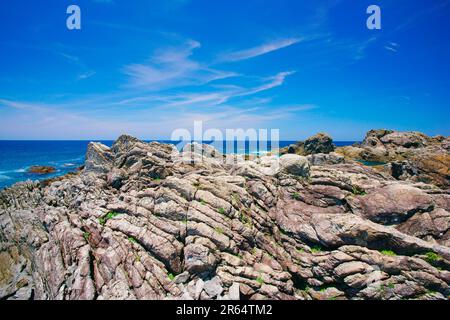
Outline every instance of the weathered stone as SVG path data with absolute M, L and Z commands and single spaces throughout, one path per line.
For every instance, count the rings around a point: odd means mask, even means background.
M 25 182 L 0 191 L 0 299 L 197 299 L 415 299 L 442 300 L 449 295 L 450 246 L 450 197 L 445 186 L 446 172 L 438 165 L 419 165 L 416 159 L 426 159 L 427 153 L 436 159 L 449 152 L 450 140 L 444 137 L 428 137 L 417 134 L 404 135 L 382 130 L 369 133 L 363 144 L 347 147 L 347 153 L 312 154 L 306 158 L 298 155 L 253 157 L 241 163 L 223 163 L 221 154 L 211 157 L 196 153 L 196 161 L 183 161 L 182 156 L 173 146 L 155 142 L 145 143 L 129 136 L 121 136 L 111 148 L 95 143 L 89 144 L 85 169 L 80 172 L 39 183 Z M 374 158 L 402 163 L 398 176 L 393 174 L 394 163 L 376 166 L 352 161 Z M 305 143 L 297 143 L 294 153 L 305 154 Z
M 310 166 L 308 161 L 306 157 L 299 156 L 299 155 L 288 154 L 280 157 L 280 166 L 282 172 L 302 177 L 309 177 L 310 173 Z
M 327 154 L 334 151 L 335 147 L 333 144 L 332 138 L 328 135 L 324 133 L 319 133 L 307 139 L 304 144 L 304 149 L 306 154 L 315 154 L 322 153 Z
M 223 288 L 219 277 L 215 276 L 217 277 L 212 278 L 212 279 L 205 282 L 204 287 L 205 292 L 212 298 L 219 296 L 223 291 Z

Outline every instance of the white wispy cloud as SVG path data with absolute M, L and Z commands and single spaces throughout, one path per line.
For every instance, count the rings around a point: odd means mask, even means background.
M 237 75 L 236 73 L 217 70 L 200 63 L 191 58 L 193 51 L 201 46 L 199 42 L 189 40 L 183 46 L 167 48 L 158 51 L 151 57 L 147 63 L 141 64 L 132 64 L 124 67 L 124 72 L 129 78 L 129 85 L 136 87 L 145 87 L 146 89 L 153 90 L 192 85 L 202 85 L 217 80 L 232 77 Z
M 193 40 L 184 40 L 181 45 L 161 48 L 154 51 L 148 60 L 141 63 L 127 64 L 121 70 L 126 76 L 122 85 L 117 91 L 101 94 L 92 93 L 82 96 L 65 96 L 52 98 L 45 103 L 24 101 L 0 98 L 0 107 L 8 108 L 0 120 L 1 136 L 8 132 L 16 132 L 15 138 L 21 138 L 22 133 L 8 124 L 20 122 L 28 136 L 43 139 L 54 137 L 61 138 L 112 139 L 125 132 L 144 138 L 169 136 L 175 128 L 191 126 L 194 120 L 205 120 L 208 126 L 220 128 L 245 128 L 275 126 L 274 120 L 288 119 L 313 107 L 306 105 L 292 106 L 274 105 L 272 98 L 259 94 L 283 85 L 288 77 L 294 74 L 294 71 L 284 71 L 270 75 L 244 74 L 220 68 L 214 63 L 195 59 L 194 53 L 201 48 L 201 44 Z M 294 40 L 266 46 L 247 54 L 256 56 L 293 44 Z M 69 62 L 84 67 L 83 61 L 77 57 L 65 52 L 58 54 Z M 95 71 L 86 67 L 79 71 L 78 80 L 87 79 L 95 75 Z
M 293 45 L 303 40 L 302 38 L 290 38 L 288 39 L 282 39 L 269 42 L 256 47 L 251 48 L 229 53 L 228 54 L 224 54 L 219 57 L 219 61 L 228 62 L 232 62 L 244 60 L 252 58 L 259 56 L 282 49 Z
M 86 72 L 85 72 L 78 75 L 78 80 L 84 80 L 89 78 L 95 75 L 96 73 L 95 71 L 91 70 Z
M 396 49 L 396 48 L 388 46 L 385 46 L 384 48 L 389 51 L 395 52 L 395 53 L 399 51 Z
M 295 71 L 288 71 L 286 72 L 281 72 L 274 76 L 265 79 L 266 83 L 256 87 L 247 89 L 242 92 L 237 94 L 237 96 L 244 96 L 251 95 L 271 89 L 280 86 L 284 84 L 286 78 L 291 75 L 295 74 Z
M 399 47 L 397 43 L 393 42 L 389 42 L 388 44 L 384 46 L 385 49 L 389 51 L 391 51 L 397 53 L 398 51 L 398 47 Z

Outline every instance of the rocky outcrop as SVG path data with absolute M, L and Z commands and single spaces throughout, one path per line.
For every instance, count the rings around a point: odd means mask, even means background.
M 56 172 L 56 170 L 54 167 L 48 166 L 32 166 L 27 170 L 29 174 L 30 173 L 42 175 L 50 174 Z
M 385 171 L 398 180 L 408 180 L 418 182 L 430 183 L 444 188 L 448 188 L 450 184 L 450 137 L 446 138 L 442 136 L 430 137 L 418 132 L 400 132 L 389 130 L 373 130 L 368 132 L 363 142 L 353 146 L 338 148 L 337 152 L 349 160 L 355 160 L 386 167 L 379 169 Z
M 262 299 L 446 299 L 450 294 L 450 252 L 449 243 L 450 191 L 430 184 L 397 180 L 389 172 L 358 164 L 337 154 L 314 154 L 307 158 L 297 155 L 260 157 L 250 161 L 238 161 L 236 156 L 223 156 L 207 147 L 190 146 L 181 153 L 170 145 L 142 142 L 130 136 L 122 136 L 110 148 L 98 143 L 89 144 L 84 170 L 46 183 L 32 182 L 21 183 L 0 192 L 0 298 L 5 299 Z M 382 143 L 406 145 L 402 139 L 392 137 L 388 140 L 375 136 Z
M 327 134 L 323 133 L 319 133 L 307 139 L 304 144 L 304 149 L 307 155 L 320 153 L 327 154 L 334 151 L 335 149 L 332 138 Z
M 282 154 L 290 154 L 307 155 L 324 154 L 328 154 L 334 151 L 335 149 L 332 138 L 328 134 L 324 133 L 319 133 L 303 141 L 305 142 L 300 141 L 287 147 L 281 149 L 280 152 Z

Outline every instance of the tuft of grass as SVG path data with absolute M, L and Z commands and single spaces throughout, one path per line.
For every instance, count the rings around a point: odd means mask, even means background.
M 252 255 L 255 255 L 257 251 L 257 249 L 258 248 L 254 247 L 252 249 Z
M 235 254 L 233 254 L 234 256 L 242 260 L 243 259 L 243 255 L 239 253 Z
M 354 185 L 352 187 L 352 192 L 354 195 L 358 195 L 362 196 L 367 195 L 367 192 L 363 189 L 358 186 Z
M 161 182 L 162 178 L 160 176 L 156 176 L 152 178 L 153 181 L 158 183 Z
M 130 241 L 132 243 L 137 243 L 137 240 L 133 237 L 129 236 L 131 237 L 128 237 L 128 241 Z
M 261 276 L 259 276 L 256 278 L 256 282 L 257 282 L 261 285 L 265 284 L 264 283 L 264 281 Z
M 168 277 L 172 282 L 174 280 L 175 276 L 171 273 L 170 274 L 169 272 Z
M 90 235 L 90 233 L 89 232 L 85 232 L 84 231 L 83 236 L 86 241 L 89 241 Z
M 226 215 L 226 212 L 224 208 L 220 208 L 216 211 L 219 213 L 223 215 Z
M 214 230 L 219 234 L 223 234 L 224 232 L 224 230 L 220 227 L 216 227 Z
M 108 220 L 112 219 L 121 214 L 122 213 L 112 212 L 108 212 L 106 216 L 99 218 L 99 222 L 101 225 L 105 225 Z
M 395 284 L 394 283 L 390 283 L 386 286 L 390 289 L 394 289 L 395 288 Z
M 202 200 L 199 202 L 203 205 L 204 205 L 208 204 L 203 200 Z
M 252 227 L 252 221 L 250 217 L 244 213 L 241 212 L 240 215 L 240 220 L 243 224 L 249 226 L 247 227 Z
M 322 252 L 322 248 L 318 246 L 315 246 L 311 248 L 311 251 L 313 254 Z
M 382 254 L 388 256 L 397 256 L 397 255 L 394 251 L 390 250 L 384 250 L 380 251 L 381 253 Z
M 291 196 L 292 196 L 292 198 L 298 201 L 301 200 L 301 196 L 298 192 L 294 192 Z
M 300 253 L 304 253 L 306 251 L 302 248 L 297 248 L 296 251 Z
M 443 259 L 442 258 L 442 257 L 436 253 L 431 251 L 432 252 L 428 252 L 424 255 L 426 256 L 425 260 L 431 264 L 436 262 Z

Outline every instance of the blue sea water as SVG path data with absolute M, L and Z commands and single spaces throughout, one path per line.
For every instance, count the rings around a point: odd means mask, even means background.
M 0 189 L 10 186 L 16 182 L 30 180 L 41 180 L 63 175 L 75 171 L 84 164 L 85 155 L 89 141 L 0 141 Z M 28 168 L 35 165 L 51 166 L 56 168 L 56 173 L 45 175 L 38 175 L 27 172 Z M 243 153 L 258 153 L 258 150 L 253 150 L 247 141 L 246 148 L 235 142 L 235 149 L 227 153 Z M 294 143 L 294 141 L 280 141 L 279 146 L 281 148 Z M 344 146 L 353 144 L 355 142 L 334 142 L 338 146 Z M 220 144 L 214 143 L 213 145 L 221 151 L 226 150 Z M 108 146 L 112 145 L 114 141 L 98 141 Z M 160 142 L 177 144 L 174 142 L 161 140 Z M 260 153 L 265 151 L 259 149 Z M 227 145 L 224 141 L 223 146 Z

